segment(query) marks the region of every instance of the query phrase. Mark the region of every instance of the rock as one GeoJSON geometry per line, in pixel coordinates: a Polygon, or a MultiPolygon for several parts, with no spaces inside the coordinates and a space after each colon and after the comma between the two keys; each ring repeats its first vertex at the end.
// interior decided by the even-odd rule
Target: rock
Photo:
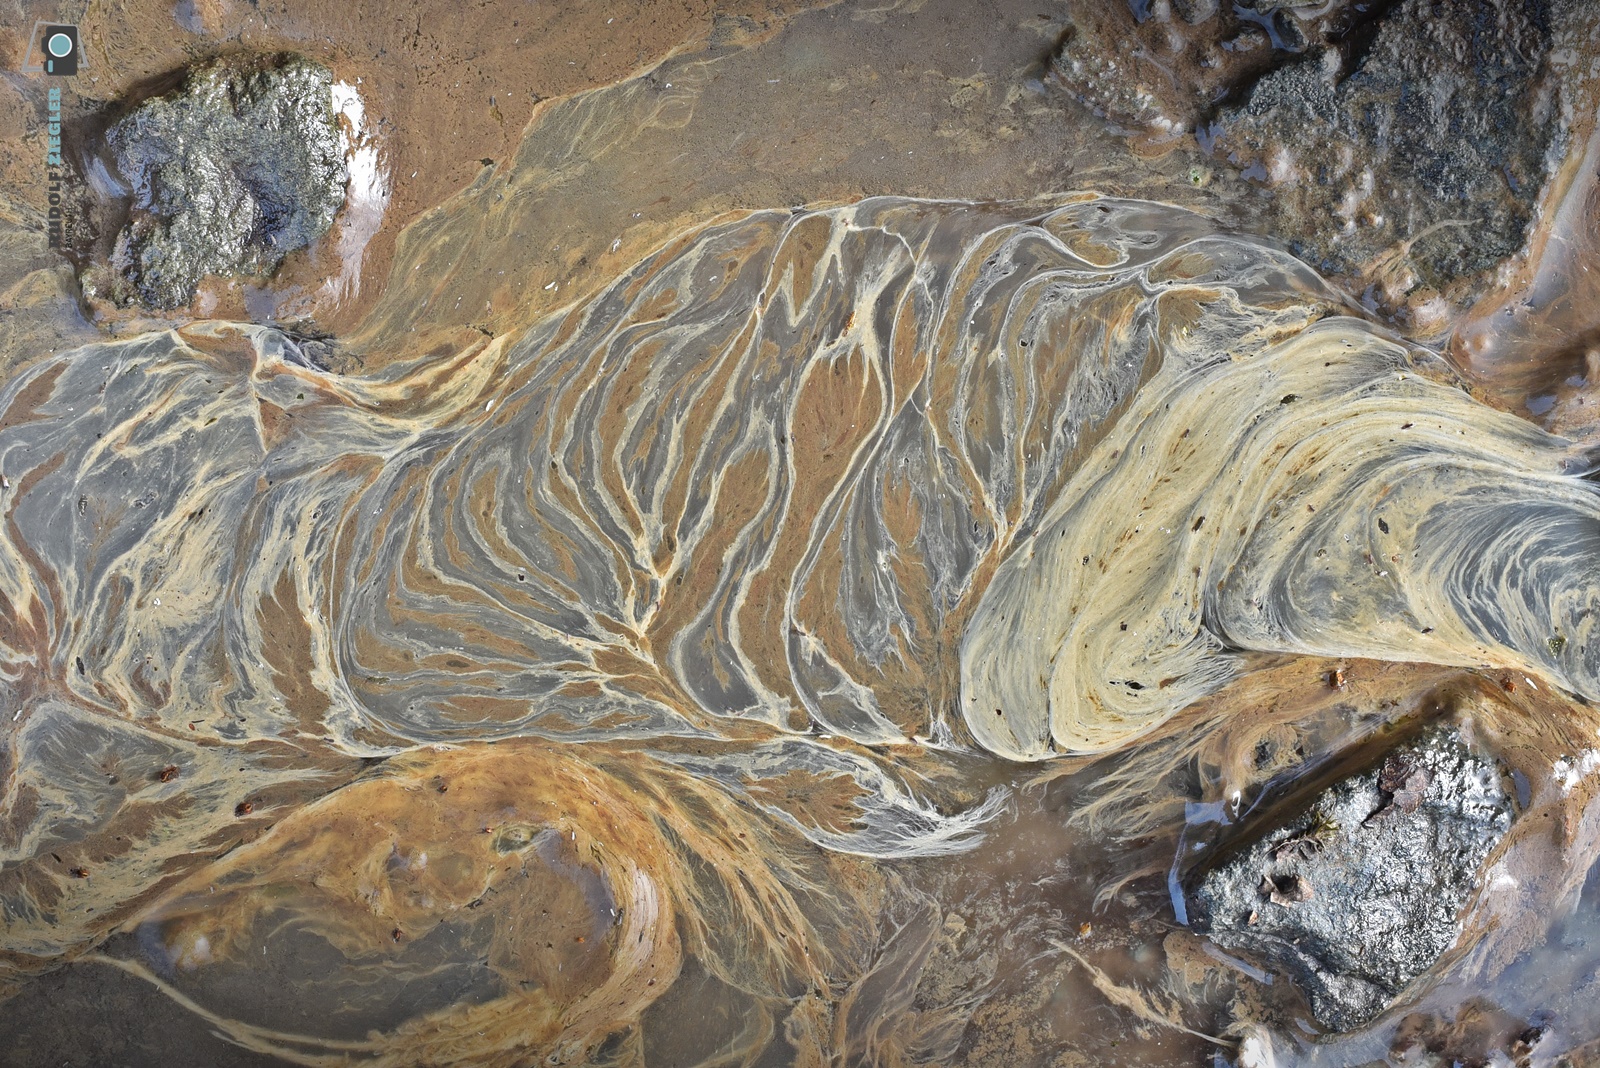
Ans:
{"type": "Polygon", "coordinates": [[[1435,297],[1469,300],[1493,269],[1523,248],[1538,200],[1570,142],[1568,114],[1575,101],[1556,63],[1594,20],[1577,0],[1482,0],[1299,4],[1264,0],[1219,5],[1199,0],[1144,0],[1132,5],[1089,5],[1079,12],[1048,61],[1047,83],[1065,91],[1120,132],[1160,144],[1193,132],[1195,150],[1231,167],[1267,195],[1258,224],[1323,273],[1347,282],[1375,308],[1418,311],[1435,297]]]}
{"type": "Polygon", "coordinates": [[[1063,89],[1119,130],[1161,140],[1194,130],[1210,116],[1218,103],[1313,46],[1335,46],[1356,36],[1373,17],[1370,4],[1341,0],[1312,5],[1269,2],[1217,4],[1214,0],[1146,0],[1126,8],[1121,4],[1082,5],[1048,62],[1048,81],[1063,89]]]}
{"type": "Polygon", "coordinates": [[[226,57],[190,69],[178,90],[143,102],[109,128],[106,136],[115,167],[131,189],[130,221],[117,240],[112,264],[126,284],[123,299],[137,298],[150,308],[169,309],[188,303],[206,275],[270,274],[290,251],[308,245],[328,229],[344,200],[347,172],[331,96],[332,74],[325,68],[299,55],[226,57]]]}
{"type": "Polygon", "coordinates": [[[1459,914],[1477,889],[1479,868],[1510,827],[1514,814],[1499,763],[1476,748],[1457,725],[1432,725],[1413,740],[1393,748],[1372,766],[1323,790],[1305,811],[1209,865],[1190,881],[1188,900],[1190,925],[1219,946],[1294,978],[1305,992],[1317,1021],[1334,1032],[1358,1028],[1388,1008],[1410,982],[1430,969],[1460,936],[1459,914]]]}
{"type": "Polygon", "coordinates": [[[1548,59],[1552,41],[1550,5],[1542,0],[1464,0],[1449,4],[1404,0],[1385,14],[1369,47],[1354,58],[1330,47],[1316,47],[1257,80],[1237,105],[1220,108],[1208,130],[1211,150],[1272,187],[1274,228],[1300,256],[1327,274],[1385,276],[1387,301],[1396,302],[1420,285],[1439,292],[1492,268],[1522,248],[1538,197],[1566,147],[1569,133],[1548,59]]]}

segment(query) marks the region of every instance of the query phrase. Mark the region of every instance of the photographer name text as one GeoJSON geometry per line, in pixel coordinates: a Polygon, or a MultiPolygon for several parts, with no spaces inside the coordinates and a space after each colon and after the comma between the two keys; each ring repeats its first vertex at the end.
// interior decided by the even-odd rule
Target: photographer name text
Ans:
{"type": "Polygon", "coordinates": [[[51,249],[60,249],[63,244],[62,176],[61,139],[61,89],[52,86],[48,91],[47,157],[48,203],[48,244],[51,249]]]}

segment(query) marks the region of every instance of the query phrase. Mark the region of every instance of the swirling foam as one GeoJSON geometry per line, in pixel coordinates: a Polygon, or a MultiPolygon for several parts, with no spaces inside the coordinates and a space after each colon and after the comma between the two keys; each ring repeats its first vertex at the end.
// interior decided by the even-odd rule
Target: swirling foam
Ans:
{"type": "MultiPolygon", "coordinates": [[[[1239,673],[1254,650],[1519,667],[1600,698],[1600,501],[1571,445],[1475,402],[1435,359],[1356,317],[1297,260],[1174,208],[1088,196],[1041,205],[971,205],[879,198],[824,212],[755,212],[683,234],[591,299],[468,351],[348,380],[318,372],[275,330],[222,323],[89,346],[38,363],[0,390],[0,708],[7,737],[1,848],[6,958],[18,973],[92,944],[229,836],[236,813],[353,792],[354,761],[447,746],[567,742],[575,759],[679,789],[730,827],[759,815],[835,852],[883,858],[965,849],[1002,801],[954,782],[971,745],[1017,760],[1123,747],[1239,673]],[[62,906],[81,891],[45,854],[126,841],[96,862],[96,916],[62,906]]],[[[656,840],[640,829],[607,849],[650,846],[648,862],[604,869],[612,896],[637,882],[690,913],[685,852],[739,856],[729,837],[656,840]]],[[[748,898],[752,925],[802,926],[780,880],[748,898]]],[[[261,877],[272,865],[253,853],[229,866],[261,877]]],[[[630,977],[628,1014],[650,998],[630,977]]]]}

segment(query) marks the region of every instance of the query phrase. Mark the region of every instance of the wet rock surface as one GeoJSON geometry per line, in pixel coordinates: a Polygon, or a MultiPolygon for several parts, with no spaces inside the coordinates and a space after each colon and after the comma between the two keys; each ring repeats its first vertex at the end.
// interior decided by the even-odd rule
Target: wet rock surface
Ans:
{"type": "Polygon", "coordinates": [[[1460,911],[1477,890],[1481,865],[1510,827],[1514,814],[1498,762],[1475,747],[1459,726],[1440,723],[1394,749],[1370,767],[1329,787],[1299,816],[1267,833],[1192,879],[1189,903],[1191,925],[1218,945],[1293,977],[1305,992],[1318,1022],[1334,1031],[1354,1030],[1384,1011],[1410,982],[1427,971],[1458,939],[1460,911]]]}
{"type": "Polygon", "coordinates": [[[115,167],[131,189],[129,222],[118,237],[112,261],[119,280],[113,296],[120,304],[136,299],[152,308],[171,309],[191,301],[201,280],[209,275],[267,274],[276,269],[287,253],[310,244],[328,229],[344,200],[347,172],[331,99],[332,75],[327,69],[299,55],[227,57],[192,69],[176,91],[144,101],[106,132],[115,167]]]}
{"type": "Polygon", "coordinates": [[[1261,185],[1270,197],[1262,221],[1300,256],[1325,273],[1356,280],[1370,304],[1413,307],[1468,284],[1520,250],[1527,236],[1536,203],[1569,140],[1569,124],[1552,58],[1561,27],[1582,20],[1574,3],[1543,0],[1482,0],[1304,5],[1265,2],[1225,5],[1156,2],[1133,5],[1132,26],[1119,25],[1113,10],[1074,23],[1050,61],[1049,79],[1118,129],[1161,141],[1192,132],[1199,150],[1261,185]]]}
{"type": "Polygon", "coordinates": [[[1125,8],[1120,4],[1083,5],[1049,60],[1047,78],[1118,129],[1159,140],[1194,131],[1208,120],[1218,105],[1237,96],[1242,88],[1313,47],[1350,47],[1362,40],[1373,18],[1373,4],[1336,0],[1311,6],[1263,1],[1221,4],[1213,0],[1137,0],[1125,8]]]}
{"type": "Polygon", "coordinates": [[[1546,63],[1552,43],[1550,12],[1546,3],[1484,0],[1447,4],[1405,0],[1384,17],[1369,48],[1350,69],[1338,51],[1318,48],[1258,80],[1239,105],[1221,109],[1213,128],[1215,152],[1276,189],[1272,213],[1296,253],[1324,271],[1343,274],[1382,271],[1385,257],[1409,260],[1389,281],[1388,300],[1397,300],[1420,285],[1442,291],[1460,279],[1487,271],[1523,245],[1537,197],[1566,147],[1567,127],[1559,106],[1558,87],[1546,63]]]}

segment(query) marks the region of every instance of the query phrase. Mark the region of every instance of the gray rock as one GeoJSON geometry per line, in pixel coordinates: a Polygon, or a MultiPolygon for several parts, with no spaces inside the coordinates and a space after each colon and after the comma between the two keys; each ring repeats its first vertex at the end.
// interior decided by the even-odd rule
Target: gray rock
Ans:
{"type": "Polygon", "coordinates": [[[344,201],[347,173],[332,105],[332,74],[325,68],[300,56],[246,56],[221,59],[191,69],[177,91],[144,101],[106,132],[115,165],[132,192],[129,222],[118,238],[112,264],[146,306],[168,309],[187,304],[206,275],[265,274],[275,270],[288,252],[307,245],[326,231],[344,201]]]}
{"type": "Polygon", "coordinates": [[[1459,914],[1478,888],[1479,868],[1510,827],[1514,812],[1499,763],[1475,749],[1457,726],[1440,723],[1391,751],[1374,765],[1323,790],[1307,810],[1199,873],[1189,892],[1190,925],[1222,947],[1294,978],[1301,985],[1320,1024],[1338,1032],[1357,1028],[1387,1009],[1407,985],[1430,969],[1460,936],[1459,914]]]}
{"type": "Polygon", "coordinates": [[[1045,67],[1044,83],[1066,93],[1118,131],[1160,145],[1194,134],[1196,149],[1259,187],[1264,197],[1249,222],[1285,241],[1296,255],[1355,289],[1370,306],[1410,316],[1439,296],[1460,303],[1480,292],[1498,266],[1524,247],[1538,202],[1571,141],[1570,114],[1583,98],[1573,57],[1584,54],[1600,20],[1587,0],[1428,0],[1289,2],[1285,0],[1143,0],[1130,5],[1079,5],[1045,67]]]}
{"type": "Polygon", "coordinates": [[[1075,5],[1071,24],[1046,62],[1047,79],[1120,130],[1164,140],[1194,129],[1224,100],[1232,100],[1264,74],[1277,69],[1313,47],[1337,47],[1363,33],[1376,16],[1373,5],[1355,0],[1328,0],[1310,5],[1259,0],[1221,4],[1212,0],[1143,0],[1130,5],[1075,5]]]}
{"type": "Polygon", "coordinates": [[[1316,48],[1256,80],[1239,103],[1219,110],[1210,128],[1213,150],[1274,188],[1273,224],[1299,255],[1326,272],[1391,276],[1388,299],[1396,301],[1420,285],[1441,291],[1490,269],[1522,247],[1538,197],[1567,143],[1568,129],[1560,106],[1559,86],[1548,61],[1553,41],[1551,6],[1546,0],[1404,0],[1384,15],[1368,48],[1353,58],[1330,48],[1316,48]],[[1397,252],[1408,262],[1397,278],[1389,267],[1397,252]]]}

